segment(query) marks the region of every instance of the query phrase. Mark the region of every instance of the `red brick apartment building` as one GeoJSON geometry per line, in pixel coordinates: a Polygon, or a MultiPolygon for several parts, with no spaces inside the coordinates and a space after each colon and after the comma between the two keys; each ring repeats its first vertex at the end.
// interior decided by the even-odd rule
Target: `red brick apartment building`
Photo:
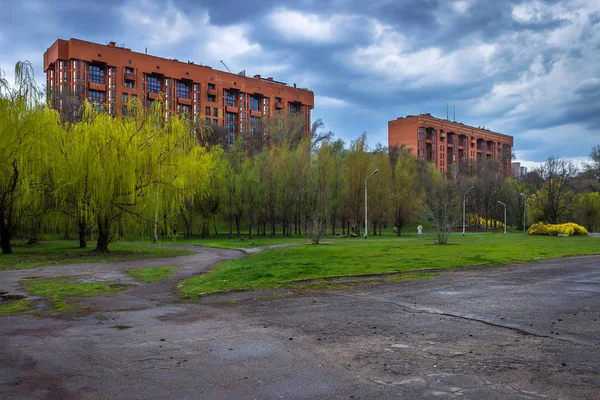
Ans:
{"type": "Polygon", "coordinates": [[[501,162],[504,174],[508,176],[511,172],[511,158],[513,142],[513,137],[488,130],[433,117],[429,113],[412,116],[403,117],[388,122],[388,141],[389,147],[403,144],[412,149],[413,154],[419,158],[434,163],[438,171],[445,172],[454,163],[460,163],[464,160],[496,159],[501,162]]]}
{"type": "Polygon", "coordinates": [[[253,130],[265,118],[271,116],[278,110],[286,110],[304,115],[307,122],[307,132],[310,125],[310,113],[314,105],[314,93],[307,89],[292,87],[282,82],[256,75],[252,77],[215,70],[208,66],[198,65],[193,62],[183,62],[135,52],[111,42],[105,45],[75,39],[65,40],[58,39],[44,54],[44,70],[46,74],[48,96],[56,109],[61,109],[63,93],[73,93],[86,99],[114,115],[120,114],[123,105],[130,96],[137,97],[143,104],[148,105],[162,95],[168,110],[197,116],[202,115],[209,123],[223,126],[232,134],[253,130]]]}

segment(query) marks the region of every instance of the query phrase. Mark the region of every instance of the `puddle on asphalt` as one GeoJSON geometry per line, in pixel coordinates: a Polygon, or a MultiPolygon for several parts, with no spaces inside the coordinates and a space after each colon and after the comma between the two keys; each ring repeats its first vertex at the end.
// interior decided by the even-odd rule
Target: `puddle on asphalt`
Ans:
{"type": "Polygon", "coordinates": [[[116,326],[112,326],[111,328],[120,330],[124,330],[132,328],[134,326],[118,325],[114,325],[116,326]]]}
{"type": "Polygon", "coordinates": [[[456,295],[461,293],[457,291],[456,291],[438,291],[437,294],[446,295],[456,295]]]}
{"type": "Polygon", "coordinates": [[[0,293],[0,302],[5,302],[19,300],[23,299],[27,296],[22,295],[8,294],[8,292],[3,291],[1,292],[0,293]]]}

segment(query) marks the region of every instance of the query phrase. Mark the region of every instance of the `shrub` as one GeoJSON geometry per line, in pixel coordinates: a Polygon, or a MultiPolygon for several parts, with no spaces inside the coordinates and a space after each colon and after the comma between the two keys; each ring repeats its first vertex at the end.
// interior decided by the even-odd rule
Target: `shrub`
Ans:
{"type": "Polygon", "coordinates": [[[583,227],[577,224],[572,222],[561,224],[544,224],[543,222],[539,222],[532,225],[528,230],[528,234],[533,235],[542,235],[551,236],[566,235],[570,236],[575,235],[586,235],[588,234],[587,230],[583,227]]]}
{"type": "Polygon", "coordinates": [[[484,219],[486,218],[476,216],[472,214],[467,214],[466,219],[469,224],[491,228],[497,227],[498,228],[503,228],[504,224],[500,221],[492,219],[484,219]]]}

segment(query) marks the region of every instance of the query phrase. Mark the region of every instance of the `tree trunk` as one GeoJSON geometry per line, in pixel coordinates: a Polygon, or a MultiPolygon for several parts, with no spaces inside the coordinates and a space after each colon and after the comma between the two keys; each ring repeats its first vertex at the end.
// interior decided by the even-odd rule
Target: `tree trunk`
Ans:
{"type": "Polygon", "coordinates": [[[81,218],[78,224],[79,248],[86,248],[87,246],[87,235],[88,231],[86,222],[82,219],[81,218]]]}
{"type": "Polygon", "coordinates": [[[3,212],[0,212],[0,245],[3,254],[12,254],[11,239],[10,231],[8,226],[7,226],[3,212]]]}
{"type": "Polygon", "coordinates": [[[216,222],[216,216],[213,216],[213,224],[215,235],[218,235],[218,232],[216,222]]]}
{"type": "Polygon", "coordinates": [[[110,223],[107,217],[103,221],[101,217],[98,217],[98,234],[97,245],[95,251],[101,253],[107,253],[108,249],[110,234],[110,223]]]}

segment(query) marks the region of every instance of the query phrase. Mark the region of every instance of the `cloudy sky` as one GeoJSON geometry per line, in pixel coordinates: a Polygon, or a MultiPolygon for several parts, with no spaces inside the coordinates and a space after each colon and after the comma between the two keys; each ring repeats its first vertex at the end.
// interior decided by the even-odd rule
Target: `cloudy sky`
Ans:
{"type": "Polygon", "coordinates": [[[37,80],[43,83],[42,54],[58,38],[67,39],[73,37],[101,43],[114,41],[142,53],[147,46],[149,54],[199,62],[221,69],[220,60],[224,60],[233,72],[244,70],[250,75],[259,74],[312,89],[315,94],[314,118],[322,118],[329,130],[348,142],[367,131],[370,145],[387,144],[387,121],[402,116],[427,112],[442,118],[446,116],[446,103],[456,106],[456,121],[514,135],[517,158],[527,165],[542,161],[550,155],[558,155],[580,161],[586,158],[593,146],[600,143],[600,1],[596,0],[297,0],[291,2],[268,0],[255,1],[241,0],[101,0],[0,0],[0,66],[10,79],[13,65],[17,60],[30,60],[37,67],[37,80]]]}

